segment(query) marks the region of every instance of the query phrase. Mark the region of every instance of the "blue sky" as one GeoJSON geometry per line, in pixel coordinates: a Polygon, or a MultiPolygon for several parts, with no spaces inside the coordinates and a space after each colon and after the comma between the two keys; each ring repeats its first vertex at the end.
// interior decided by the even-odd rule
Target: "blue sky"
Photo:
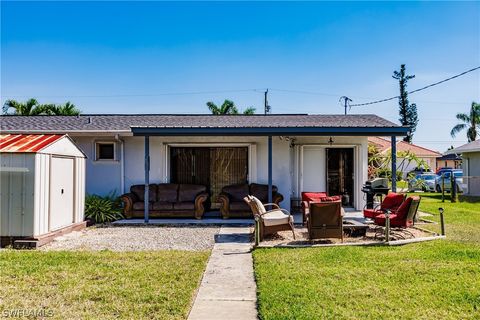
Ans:
{"type": "MultiPolygon", "coordinates": [[[[1,2],[1,101],[12,98],[19,100],[35,97],[41,102],[73,102],[85,113],[206,113],[205,101],[221,102],[227,98],[233,100],[241,109],[252,105],[262,112],[264,88],[270,88],[269,101],[274,113],[342,113],[338,98],[345,94],[358,103],[398,95],[398,85],[391,75],[403,62],[416,78],[410,81],[409,88],[414,89],[480,65],[480,2],[343,2],[291,3],[185,2],[175,3],[153,2],[1,2]],[[200,94],[173,94],[171,93],[208,92],[200,94]],[[290,91],[316,92],[315,94],[290,91]]],[[[421,119],[413,142],[442,151],[452,144],[457,146],[467,141],[463,133],[454,141],[448,133],[456,122],[454,115],[458,112],[467,112],[472,100],[480,101],[480,71],[475,72],[431,89],[410,96],[411,102],[417,103],[421,119]]],[[[397,101],[391,101],[373,106],[352,108],[351,113],[375,113],[397,123],[398,118],[397,101]]]]}

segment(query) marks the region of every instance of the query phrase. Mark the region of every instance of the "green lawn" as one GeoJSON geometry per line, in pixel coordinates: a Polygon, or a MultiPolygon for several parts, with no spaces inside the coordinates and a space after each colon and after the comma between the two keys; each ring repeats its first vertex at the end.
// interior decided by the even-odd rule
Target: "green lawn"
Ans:
{"type": "MultiPolygon", "coordinates": [[[[259,312],[261,319],[480,319],[480,208],[480,203],[441,203],[436,194],[423,194],[421,210],[435,214],[432,220],[438,220],[438,208],[441,204],[445,209],[445,218],[447,226],[447,240],[414,244],[398,247],[342,247],[295,249],[258,249],[254,251],[255,274],[257,279],[259,304],[259,312]]],[[[439,225],[431,226],[439,231],[439,225]]]]}
{"type": "Polygon", "coordinates": [[[151,252],[126,252],[122,253],[105,251],[97,252],[49,252],[0,250],[0,318],[15,310],[26,310],[30,312],[44,308],[46,313],[53,314],[53,319],[185,319],[189,311],[195,291],[198,286],[210,252],[165,251],[151,252]]]}
{"type": "MultiPolygon", "coordinates": [[[[445,220],[447,237],[452,240],[480,244],[480,197],[460,197],[460,202],[454,203],[450,201],[450,194],[446,193],[445,196],[445,202],[441,202],[441,193],[417,193],[417,195],[421,195],[422,198],[419,210],[435,215],[430,219],[439,223],[439,213],[438,208],[443,206],[445,220]]],[[[431,229],[439,231],[439,226],[431,226],[431,229]]]]}

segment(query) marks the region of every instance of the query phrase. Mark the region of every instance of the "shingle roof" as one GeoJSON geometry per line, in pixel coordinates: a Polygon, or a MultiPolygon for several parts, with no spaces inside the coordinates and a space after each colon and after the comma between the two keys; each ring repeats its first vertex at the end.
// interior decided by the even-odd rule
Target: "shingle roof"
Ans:
{"type": "Polygon", "coordinates": [[[0,130],[4,132],[30,132],[59,133],[83,131],[88,132],[131,132],[131,127],[181,128],[273,128],[277,127],[288,128],[313,127],[326,128],[330,127],[347,128],[365,127],[370,128],[398,128],[399,126],[387,120],[375,115],[308,115],[304,114],[274,115],[253,115],[249,116],[239,115],[223,115],[219,116],[209,115],[176,115],[154,114],[136,114],[126,115],[110,114],[102,115],[63,116],[0,116],[0,130]]]}

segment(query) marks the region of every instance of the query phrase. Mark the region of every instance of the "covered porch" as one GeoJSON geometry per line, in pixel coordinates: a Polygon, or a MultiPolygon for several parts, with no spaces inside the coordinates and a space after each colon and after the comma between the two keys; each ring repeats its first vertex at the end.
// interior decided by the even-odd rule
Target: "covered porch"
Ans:
{"type": "MultiPolygon", "coordinates": [[[[174,139],[184,141],[193,141],[200,138],[208,140],[204,145],[212,145],[212,141],[224,141],[230,137],[239,141],[246,141],[253,138],[264,143],[266,147],[265,156],[255,154],[255,159],[252,159],[252,153],[249,153],[249,162],[248,177],[250,181],[257,182],[256,175],[266,173],[264,182],[268,187],[268,202],[272,203],[272,192],[275,180],[282,181],[285,171],[275,169],[274,163],[285,150],[281,149],[281,142],[290,146],[287,164],[289,173],[293,178],[284,185],[278,185],[279,191],[286,194],[285,203],[281,204],[291,210],[290,203],[303,191],[327,191],[325,190],[309,190],[309,188],[331,188],[335,186],[335,182],[329,184],[328,165],[324,159],[315,164],[315,151],[328,152],[329,149],[352,150],[352,161],[356,158],[356,164],[361,168],[352,170],[352,209],[347,208],[347,212],[358,213],[362,208],[362,200],[360,196],[360,189],[366,178],[366,170],[367,162],[358,160],[367,157],[368,146],[356,145],[350,141],[356,138],[366,138],[370,136],[389,136],[392,144],[392,172],[396,172],[396,141],[398,136],[403,136],[408,132],[408,128],[392,125],[381,126],[377,125],[353,126],[345,126],[341,125],[329,126],[324,125],[299,127],[296,123],[273,126],[267,124],[271,116],[263,116],[267,125],[254,127],[244,126],[202,126],[202,125],[183,127],[155,126],[131,126],[132,136],[143,138],[144,152],[144,211],[143,219],[129,220],[133,223],[167,223],[168,221],[180,223],[188,223],[189,219],[151,219],[149,205],[149,186],[151,182],[151,154],[152,140],[161,141],[170,141],[174,139]],[[318,174],[323,182],[318,187],[309,185],[308,180],[318,174]],[[305,161],[306,154],[314,160],[309,163],[305,161]]],[[[226,220],[206,217],[195,223],[226,223],[226,220]]],[[[254,223],[248,219],[228,219],[230,223],[254,223]]],[[[164,174],[162,182],[170,182],[171,176],[164,174]]],[[[392,191],[396,191],[396,180],[393,174],[392,185],[392,191]]],[[[353,116],[346,116],[345,120],[351,120],[353,116]]],[[[188,145],[203,145],[193,142],[188,145]]],[[[246,116],[238,118],[248,119],[246,116]]],[[[256,116],[257,120],[262,116],[256,116]]]]}

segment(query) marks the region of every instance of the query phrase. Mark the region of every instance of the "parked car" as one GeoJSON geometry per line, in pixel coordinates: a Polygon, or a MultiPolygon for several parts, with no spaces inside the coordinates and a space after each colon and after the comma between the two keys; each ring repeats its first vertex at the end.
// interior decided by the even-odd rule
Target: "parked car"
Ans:
{"type": "Polygon", "coordinates": [[[436,188],[434,189],[438,192],[442,192],[442,173],[444,177],[444,185],[445,191],[451,191],[451,179],[452,173],[455,178],[455,183],[457,188],[457,192],[462,192],[463,190],[463,171],[460,169],[452,169],[448,170],[441,170],[439,175],[437,175],[435,185],[436,183],[436,188]]]}
{"type": "Polygon", "coordinates": [[[432,173],[426,173],[424,174],[419,174],[414,177],[414,178],[409,180],[408,183],[408,188],[409,192],[418,191],[416,190],[427,191],[435,191],[437,174],[436,175],[432,173]]]}
{"type": "Polygon", "coordinates": [[[410,177],[416,177],[417,175],[424,174],[433,174],[433,171],[431,169],[419,168],[418,167],[414,169],[407,173],[407,178],[410,177]]]}
{"type": "Polygon", "coordinates": [[[438,175],[439,175],[442,173],[440,172],[447,171],[455,169],[451,167],[441,167],[437,168],[437,169],[435,173],[438,175]]]}

